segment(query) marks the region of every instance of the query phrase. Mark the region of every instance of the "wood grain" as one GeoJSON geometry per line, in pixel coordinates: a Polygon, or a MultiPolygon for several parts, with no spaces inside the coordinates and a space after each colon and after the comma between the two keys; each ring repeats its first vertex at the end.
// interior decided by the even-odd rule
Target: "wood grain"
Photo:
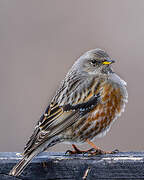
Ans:
{"type": "Polygon", "coordinates": [[[79,155],[74,155],[70,156],[63,153],[56,153],[44,152],[42,153],[34,159],[19,177],[13,177],[8,175],[10,170],[18,161],[22,157],[18,153],[10,152],[0,152],[0,180],[49,180],[47,179],[56,180],[56,179],[63,180],[65,179],[70,180],[82,180],[84,179],[89,180],[98,179],[96,180],[103,179],[140,179],[144,179],[144,152],[127,152],[119,153],[111,155],[103,155],[90,157],[86,155],[85,156],[79,155]]]}

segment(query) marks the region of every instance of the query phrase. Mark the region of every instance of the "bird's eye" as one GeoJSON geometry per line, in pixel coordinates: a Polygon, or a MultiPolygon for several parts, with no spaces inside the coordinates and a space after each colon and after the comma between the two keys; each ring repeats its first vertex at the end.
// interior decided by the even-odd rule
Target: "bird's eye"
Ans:
{"type": "Polygon", "coordinates": [[[95,65],[97,61],[94,59],[90,61],[92,62],[91,63],[94,65],[95,65]]]}

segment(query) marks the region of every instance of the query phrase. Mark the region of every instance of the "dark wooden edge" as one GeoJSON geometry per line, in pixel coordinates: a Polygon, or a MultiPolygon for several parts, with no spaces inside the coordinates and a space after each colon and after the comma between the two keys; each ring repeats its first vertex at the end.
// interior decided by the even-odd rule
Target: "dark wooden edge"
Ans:
{"type": "Polygon", "coordinates": [[[131,179],[144,179],[144,152],[126,152],[109,155],[89,156],[77,155],[69,156],[62,153],[57,153],[43,152],[33,160],[19,177],[13,177],[8,175],[10,170],[21,158],[20,153],[10,152],[0,152],[0,180],[40,180],[57,179],[61,180],[68,179],[68,180],[75,179],[91,179],[131,179]]]}

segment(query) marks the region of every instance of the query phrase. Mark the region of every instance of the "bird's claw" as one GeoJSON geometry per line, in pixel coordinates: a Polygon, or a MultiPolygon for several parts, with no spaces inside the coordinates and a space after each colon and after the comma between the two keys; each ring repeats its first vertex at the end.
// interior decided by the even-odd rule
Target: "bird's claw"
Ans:
{"type": "Polygon", "coordinates": [[[88,154],[93,151],[94,153],[95,149],[93,148],[90,149],[86,151],[84,151],[77,149],[73,150],[75,151],[69,150],[68,149],[65,153],[66,156],[67,154],[70,155],[83,154],[83,155],[88,154]]]}
{"type": "Polygon", "coordinates": [[[89,150],[85,153],[88,153],[89,156],[99,155],[112,154],[118,153],[119,151],[120,150],[116,149],[113,151],[104,151],[100,149],[95,149],[93,148],[89,150]]]}
{"type": "Polygon", "coordinates": [[[120,150],[116,149],[113,151],[106,151],[102,150],[99,148],[95,149],[97,148],[92,148],[88,150],[85,151],[78,149],[74,144],[72,145],[74,149],[73,151],[71,150],[67,150],[65,154],[66,156],[68,154],[69,155],[83,154],[83,155],[87,154],[89,156],[99,155],[110,154],[114,154],[120,152],[118,151],[120,150]]]}

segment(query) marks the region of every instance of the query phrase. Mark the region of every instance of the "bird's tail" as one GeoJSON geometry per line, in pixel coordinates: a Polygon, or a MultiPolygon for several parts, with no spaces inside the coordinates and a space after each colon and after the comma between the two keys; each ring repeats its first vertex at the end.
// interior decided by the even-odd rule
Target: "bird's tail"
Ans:
{"type": "Polygon", "coordinates": [[[9,173],[9,175],[15,176],[19,176],[21,173],[31,161],[38,153],[39,155],[39,152],[35,151],[33,151],[33,152],[29,154],[24,156],[13,168],[9,173]]]}

